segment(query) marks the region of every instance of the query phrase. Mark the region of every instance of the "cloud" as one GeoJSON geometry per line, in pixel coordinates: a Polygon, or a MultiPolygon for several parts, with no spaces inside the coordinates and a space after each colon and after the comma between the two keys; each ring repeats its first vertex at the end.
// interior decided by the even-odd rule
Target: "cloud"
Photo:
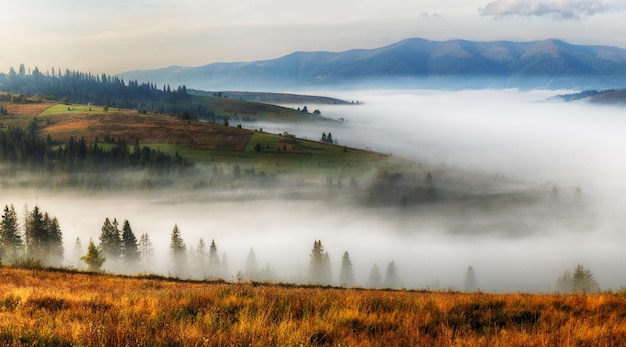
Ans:
{"type": "Polygon", "coordinates": [[[626,1],[622,0],[609,0],[605,1],[591,0],[554,0],[548,1],[526,0],[497,0],[489,3],[484,7],[479,9],[480,14],[484,16],[493,16],[497,18],[502,18],[510,16],[525,16],[550,17],[556,20],[579,20],[599,14],[617,12],[626,9],[626,1]]]}

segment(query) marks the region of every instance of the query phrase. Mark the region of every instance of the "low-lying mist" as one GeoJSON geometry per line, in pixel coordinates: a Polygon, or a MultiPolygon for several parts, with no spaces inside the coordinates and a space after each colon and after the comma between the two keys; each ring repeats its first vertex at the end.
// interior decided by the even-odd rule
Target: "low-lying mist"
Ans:
{"type": "MultiPolygon", "coordinates": [[[[340,145],[372,149],[417,161],[415,167],[423,165],[431,172],[438,199],[402,206],[399,197],[397,205],[361,204],[342,199],[319,199],[320,195],[279,198],[290,194],[253,194],[255,199],[246,199],[247,191],[226,192],[218,196],[208,190],[182,191],[166,190],[142,192],[65,192],[10,190],[2,192],[0,203],[42,208],[58,218],[64,236],[66,261],[73,265],[72,251],[74,240],[79,236],[85,249],[90,237],[97,243],[105,217],[129,221],[137,238],[148,232],[157,255],[149,270],[167,275],[171,268],[169,253],[170,234],[176,223],[188,248],[196,247],[202,237],[208,246],[214,239],[221,258],[227,260],[226,280],[236,280],[236,273],[244,271],[249,250],[253,248],[260,268],[267,266],[276,274],[276,280],[306,283],[309,259],[315,240],[321,240],[330,257],[333,283],[337,286],[343,252],[348,251],[354,267],[356,285],[366,287],[371,267],[376,264],[383,275],[390,261],[395,263],[402,285],[407,288],[462,288],[467,268],[472,265],[481,291],[553,292],[557,279],[567,270],[572,271],[579,263],[590,269],[602,289],[618,289],[626,284],[624,195],[626,191],[626,163],[622,158],[626,143],[622,135],[626,125],[623,109],[585,105],[540,102],[556,92],[480,91],[449,92],[439,91],[380,91],[332,93],[342,99],[363,101],[364,105],[350,106],[307,105],[309,109],[319,109],[325,117],[346,119],[343,123],[321,123],[310,126],[287,124],[253,124],[273,132],[286,132],[318,140],[323,132],[331,132],[340,145]]],[[[422,180],[399,168],[396,173],[405,181],[422,180]]],[[[319,186],[312,189],[335,191],[337,187],[319,186]]],[[[360,181],[359,186],[377,183],[360,181]]],[[[383,184],[382,191],[393,187],[383,184]]]]}

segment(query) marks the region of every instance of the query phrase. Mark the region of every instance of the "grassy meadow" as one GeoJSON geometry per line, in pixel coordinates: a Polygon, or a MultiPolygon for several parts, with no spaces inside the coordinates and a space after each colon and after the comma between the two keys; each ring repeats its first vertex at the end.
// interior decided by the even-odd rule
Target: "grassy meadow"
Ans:
{"type": "Polygon", "coordinates": [[[626,295],[619,293],[544,295],[397,291],[290,286],[274,284],[187,281],[146,276],[128,277],[89,273],[17,269],[2,267],[0,274],[0,344],[4,346],[28,346],[35,345],[58,346],[295,346],[318,345],[350,346],[626,346],[626,295]]]}

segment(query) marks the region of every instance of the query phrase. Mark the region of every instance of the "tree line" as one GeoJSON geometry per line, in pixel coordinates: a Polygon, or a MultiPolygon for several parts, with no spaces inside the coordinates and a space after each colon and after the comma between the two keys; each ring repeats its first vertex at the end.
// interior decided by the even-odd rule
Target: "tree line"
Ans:
{"type": "Polygon", "coordinates": [[[136,80],[125,81],[118,77],[105,74],[93,74],[67,69],[63,70],[59,69],[43,72],[36,67],[32,71],[21,64],[18,71],[11,67],[8,74],[0,73],[0,91],[10,93],[2,96],[4,100],[19,103],[33,102],[32,96],[45,100],[98,105],[115,108],[133,109],[143,112],[151,112],[169,115],[184,119],[202,119],[214,122],[224,117],[219,115],[209,106],[193,102],[184,85],[173,88],[166,84],[160,87],[153,83],[140,83],[136,80]]]}
{"type": "Polygon", "coordinates": [[[41,211],[37,205],[30,212],[25,205],[24,212],[24,220],[21,228],[19,218],[13,205],[6,205],[4,209],[0,222],[0,258],[2,261],[13,262],[19,264],[25,262],[35,261],[47,266],[59,266],[63,265],[64,255],[62,232],[56,217],[50,216],[47,212],[41,211]]]}
{"type": "Polygon", "coordinates": [[[40,172],[47,178],[65,178],[65,185],[84,185],[92,187],[99,187],[105,183],[103,175],[111,170],[131,168],[140,169],[147,169],[157,174],[157,177],[166,177],[171,172],[182,173],[193,165],[183,158],[176,152],[173,157],[156,149],[141,145],[137,139],[131,148],[121,137],[118,141],[110,140],[106,147],[96,139],[95,143],[87,144],[84,138],[76,139],[72,136],[65,144],[54,141],[49,135],[45,140],[36,135],[37,126],[35,121],[25,130],[11,126],[0,129],[0,161],[9,165],[9,169],[24,169],[33,172],[40,172]]]}
{"type": "MultiPolygon", "coordinates": [[[[31,211],[25,205],[23,223],[20,228],[19,218],[13,205],[6,205],[0,221],[0,259],[3,264],[12,264],[16,266],[47,266],[60,267],[68,264],[80,270],[85,265],[88,270],[132,274],[140,271],[146,274],[154,272],[155,251],[149,235],[145,232],[137,238],[128,220],[124,220],[121,226],[117,219],[105,218],[101,230],[98,244],[91,238],[85,254],[79,236],[74,243],[73,259],[64,258],[63,235],[57,218],[40,209],[36,205],[31,211]]],[[[168,275],[179,278],[230,279],[230,270],[226,253],[220,254],[214,238],[208,245],[203,238],[198,239],[197,247],[189,246],[184,242],[180,228],[175,224],[170,235],[168,267],[168,275]]],[[[340,270],[336,280],[333,279],[331,259],[320,240],[315,240],[312,247],[305,275],[301,280],[305,283],[320,285],[339,285],[345,287],[356,287],[353,264],[348,251],[344,252],[341,258],[340,270]]],[[[555,292],[595,292],[600,290],[599,286],[590,270],[579,264],[571,275],[568,270],[558,279],[555,292]]],[[[366,287],[373,289],[385,288],[392,289],[404,288],[396,263],[392,260],[387,264],[384,273],[376,263],[372,266],[367,278],[366,287]]],[[[280,280],[270,265],[260,266],[253,248],[250,247],[243,270],[236,273],[235,280],[240,281],[267,282],[280,280]]],[[[478,282],[473,267],[469,266],[463,284],[465,292],[473,292],[479,290],[478,282]]]]}

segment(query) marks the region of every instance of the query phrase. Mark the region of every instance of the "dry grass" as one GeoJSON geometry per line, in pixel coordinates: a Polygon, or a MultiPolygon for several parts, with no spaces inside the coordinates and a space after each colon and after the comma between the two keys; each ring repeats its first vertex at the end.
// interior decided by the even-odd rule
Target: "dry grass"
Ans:
{"type": "Polygon", "coordinates": [[[626,346],[626,299],[623,294],[565,295],[469,294],[438,292],[376,291],[350,289],[310,288],[268,285],[214,283],[171,281],[138,277],[132,278],[60,272],[33,271],[1,268],[0,274],[0,344],[8,346],[27,345],[70,345],[93,346],[116,345],[141,346],[191,346],[212,345],[235,346],[295,346],[317,344],[357,346],[626,346]]]}
{"type": "Polygon", "coordinates": [[[111,110],[104,112],[101,107],[93,107],[91,112],[86,106],[76,105],[70,106],[59,104],[27,104],[23,105],[7,103],[7,109],[10,115],[0,117],[0,121],[5,125],[12,125],[25,128],[33,119],[37,121],[40,136],[50,136],[57,141],[66,142],[72,135],[76,138],[84,137],[87,142],[93,142],[98,136],[101,142],[106,135],[118,139],[125,139],[130,146],[137,139],[143,144],[175,144],[190,145],[197,150],[243,151],[253,132],[241,129],[203,122],[182,120],[172,117],[154,114],[140,114],[136,111],[126,110],[111,110]]]}

